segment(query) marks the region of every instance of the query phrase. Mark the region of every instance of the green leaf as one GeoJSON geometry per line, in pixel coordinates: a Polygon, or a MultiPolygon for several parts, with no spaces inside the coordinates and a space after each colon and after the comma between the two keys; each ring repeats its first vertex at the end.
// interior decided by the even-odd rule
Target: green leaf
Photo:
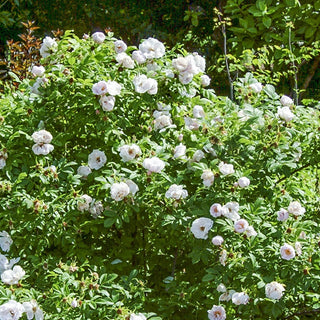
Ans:
{"type": "Polygon", "coordinates": [[[267,16],[263,16],[263,19],[262,20],[265,27],[268,28],[271,26],[272,20],[271,18],[267,16]]]}
{"type": "Polygon", "coordinates": [[[209,273],[205,275],[202,279],[203,283],[204,282],[212,281],[215,277],[215,275],[211,273],[209,273]]]}

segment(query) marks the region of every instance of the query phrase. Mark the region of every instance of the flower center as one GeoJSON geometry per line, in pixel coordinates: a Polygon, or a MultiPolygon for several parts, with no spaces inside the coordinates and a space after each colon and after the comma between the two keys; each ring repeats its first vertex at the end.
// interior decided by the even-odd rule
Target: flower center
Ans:
{"type": "Polygon", "coordinates": [[[205,229],[204,225],[203,227],[202,225],[200,228],[201,231],[204,231],[205,229]]]}
{"type": "Polygon", "coordinates": [[[290,249],[286,249],[285,252],[286,255],[291,255],[291,250],[290,249]]]}

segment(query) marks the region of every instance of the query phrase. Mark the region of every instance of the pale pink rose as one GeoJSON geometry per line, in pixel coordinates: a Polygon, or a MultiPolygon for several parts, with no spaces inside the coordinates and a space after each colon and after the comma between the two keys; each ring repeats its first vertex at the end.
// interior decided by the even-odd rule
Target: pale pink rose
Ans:
{"type": "Polygon", "coordinates": [[[108,85],[106,81],[98,81],[100,82],[96,83],[92,86],[92,90],[93,94],[98,95],[106,95],[104,94],[108,93],[108,85]]]}
{"type": "Polygon", "coordinates": [[[99,102],[101,106],[104,111],[112,111],[114,109],[115,101],[115,97],[113,96],[108,96],[102,95],[99,101],[99,102]]]}
{"type": "Polygon", "coordinates": [[[92,38],[95,43],[99,44],[103,43],[106,37],[104,34],[105,33],[100,32],[96,32],[92,34],[92,38]]]}
{"type": "Polygon", "coordinates": [[[280,253],[282,258],[286,260],[290,260],[294,258],[295,256],[295,252],[294,248],[290,245],[286,243],[280,248],[280,253]]]}
{"type": "Polygon", "coordinates": [[[289,218],[289,214],[288,211],[282,208],[277,212],[277,220],[280,221],[284,221],[288,219],[289,218]]]}
{"type": "Polygon", "coordinates": [[[235,232],[240,233],[242,233],[246,231],[249,226],[249,223],[244,219],[240,219],[236,221],[235,220],[234,227],[235,232]]]}
{"type": "Polygon", "coordinates": [[[116,40],[114,43],[116,53],[121,53],[126,51],[127,50],[127,46],[125,42],[121,40],[116,40]]]}
{"type": "Polygon", "coordinates": [[[215,217],[221,217],[219,216],[223,215],[224,211],[222,205],[218,203],[214,203],[210,208],[210,213],[213,217],[217,218],[215,217]]]}
{"type": "Polygon", "coordinates": [[[226,312],[223,306],[221,306],[213,305],[213,306],[211,310],[208,310],[208,319],[211,320],[225,320],[226,318],[226,312]]]}
{"type": "Polygon", "coordinates": [[[221,246],[224,241],[223,237],[219,236],[216,236],[212,238],[212,241],[213,245],[220,246],[221,246]]]}

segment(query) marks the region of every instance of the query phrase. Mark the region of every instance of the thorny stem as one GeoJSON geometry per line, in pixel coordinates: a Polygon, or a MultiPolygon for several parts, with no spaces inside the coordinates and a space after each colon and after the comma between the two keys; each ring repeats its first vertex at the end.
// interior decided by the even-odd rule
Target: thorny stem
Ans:
{"type": "Polygon", "coordinates": [[[224,54],[226,67],[228,79],[230,86],[230,98],[233,102],[234,97],[233,90],[233,81],[231,77],[228,60],[227,51],[227,40],[225,24],[226,23],[222,22],[220,14],[218,14],[218,17],[222,27],[222,32],[224,40],[224,54]]]}
{"type": "Polygon", "coordinates": [[[291,59],[294,72],[294,95],[295,105],[298,105],[299,101],[298,83],[298,79],[297,72],[298,69],[296,65],[295,64],[294,57],[292,49],[291,38],[291,26],[289,26],[289,49],[291,53],[290,58],[291,59]]]}

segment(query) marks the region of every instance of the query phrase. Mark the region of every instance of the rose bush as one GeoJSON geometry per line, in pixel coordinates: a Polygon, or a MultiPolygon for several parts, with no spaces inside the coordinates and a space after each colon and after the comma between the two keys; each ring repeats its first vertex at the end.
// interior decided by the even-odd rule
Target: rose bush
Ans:
{"type": "Polygon", "coordinates": [[[217,97],[212,89],[206,89],[205,59],[196,53],[187,53],[179,46],[170,51],[158,40],[151,38],[144,40],[138,48],[122,43],[111,34],[80,38],[67,31],[60,41],[46,37],[42,49],[44,73],[34,73],[37,78],[24,80],[17,91],[8,90],[1,98],[0,197],[0,247],[4,256],[2,273],[0,314],[5,320],[9,312],[16,318],[73,319],[258,319],[292,317],[300,312],[315,312],[319,308],[320,258],[318,245],[319,205],[318,187],[319,139],[319,111],[301,106],[285,105],[273,86],[259,83],[249,74],[238,81],[236,88],[237,100],[232,103],[227,97],[217,97]],[[14,265],[13,257],[19,257],[19,267],[14,265]]]}

